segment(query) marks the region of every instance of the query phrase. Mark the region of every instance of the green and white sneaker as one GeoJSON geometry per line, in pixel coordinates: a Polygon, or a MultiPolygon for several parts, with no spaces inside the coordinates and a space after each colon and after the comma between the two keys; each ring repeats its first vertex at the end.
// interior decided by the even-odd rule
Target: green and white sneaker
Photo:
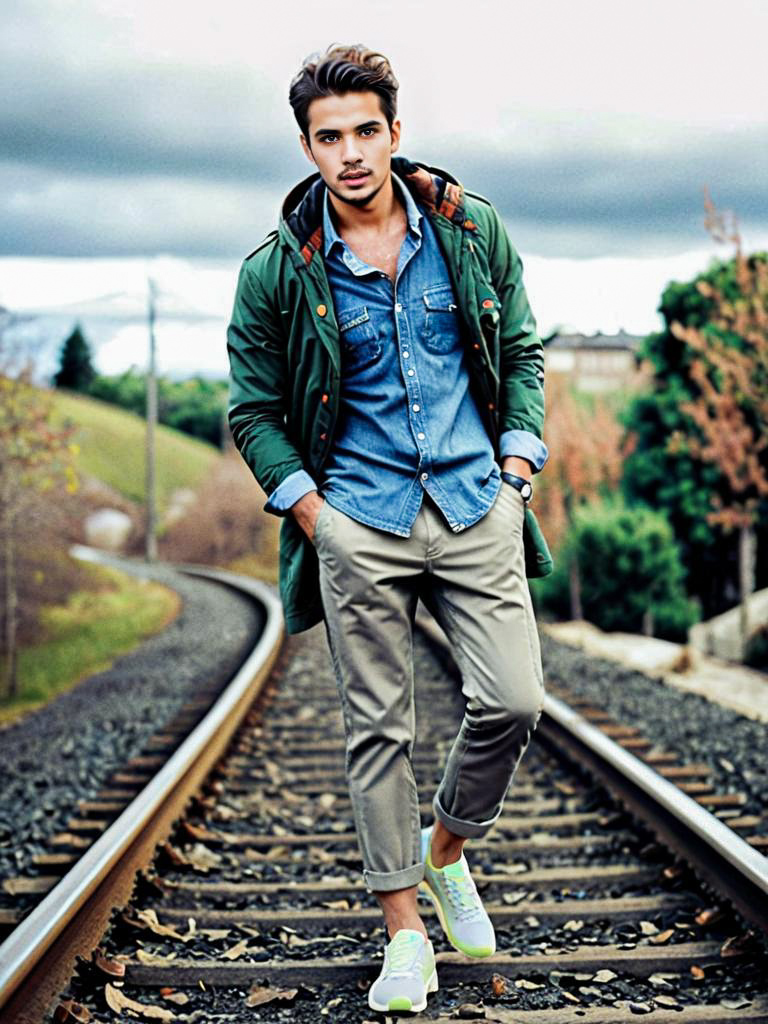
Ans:
{"type": "Polygon", "coordinates": [[[421,1011],[427,1007],[427,993],[437,991],[438,984],[433,944],[419,931],[411,929],[399,929],[386,947],[383,967],[380,974],[369,988],[368,1001],[370,1008],[380,1011],[421,1011]]]}
{"type": "Polygon", "coordinates": [[[432,900],[442,927],[451,945],[457,950],[469,956],[480,958],[493,955],[496,950],[496,940],[493,926],[478,893],[463,852],[458,861],[438,869],[433,866],[430,857],[432,826],[421,829],[421,851],[425,866],[424,879],[419,886],[432,900]]]}

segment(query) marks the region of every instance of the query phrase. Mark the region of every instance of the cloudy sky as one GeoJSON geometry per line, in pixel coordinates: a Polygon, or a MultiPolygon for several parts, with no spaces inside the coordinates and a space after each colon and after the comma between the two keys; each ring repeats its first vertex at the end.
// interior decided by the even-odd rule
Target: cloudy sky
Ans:
{"type": "Polygon", "coordinates": [[[524,260],[526,284],[542,333],[558,326],[579,330],[655,330],[659,292],[670,278],[686,278],[724,252],[703,229],[703,186],[707,186],[717,206],[737,213],[747,249],[768,247],[768,110],[764,49],[768,28],[767,0],[632,0],[521,0],[427,3],[420,0],[294,1],[273,7],[237,0],[195,6],[179,0],[3,0],[0,20],[0,303],[15,309],[86,317],[105,370],[141,361],[144,334],[140,317],[147,269],[159,280],[165,317],[160,344],[169,370],[184,362],[210,370],[226,366],[220,330],[229,312],[238,262],[273,225],[283,195],[312,169],[298,147],[298,129],[287,102],[288,83],[304,56],[335,41],[362,41],[388,54],[400,82],[401,154],[447,169],[496,203],[524,260]]]}

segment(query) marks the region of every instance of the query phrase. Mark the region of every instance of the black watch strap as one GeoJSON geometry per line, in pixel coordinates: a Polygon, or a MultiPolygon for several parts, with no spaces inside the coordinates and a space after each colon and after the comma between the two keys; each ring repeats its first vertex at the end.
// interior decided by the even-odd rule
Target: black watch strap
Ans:
{"type": "Polygon", "coordinates": [[[531,499],[533,494],[533,488],[530,481],[523,477],[506,471],[501,471],[501,479],[510,484],[519,490],[524,500],[528,503],[531,499]]]}

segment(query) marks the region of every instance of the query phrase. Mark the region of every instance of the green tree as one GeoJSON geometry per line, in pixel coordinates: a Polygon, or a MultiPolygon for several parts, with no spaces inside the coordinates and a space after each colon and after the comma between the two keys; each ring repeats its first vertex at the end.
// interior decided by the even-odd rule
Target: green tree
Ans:
{"type": "MultiPolygon", "coordinates": [[[[659,308],[666,329],[647,336],[639,353],[649,373],[651,391],[635,396],[621,418],[630,435],[621,486],[628,504],[643,503],[666,513],[680,547],[686,571],[688,593],[699,597],[705,619],[732,607],[739,599],[739,533],[712,519],[713,508],[732,505],[734,490],[721,461],[702,458],[696,442],[707,441],[691,410],[706,401],[698,368],[702,354],[689,341],[700,332],[713,332],[715,313],[713,296],[734,301],[742,294],[736,259],[713,260],[708,269],[689,282],[671,282],[664,291],[659,308]]],[[[755,535],[759,552],[768,542],[768,504],[764,499],[754,511],[755,535]]],[[[759,587],[768,581],[768,566],[758,558],[756,566],[756,582],[759,587]]],[[[728,343],[744,349],[746,343],[733,333],[728,343]]],[[[767,454],[764,448],[759,457],[765,469],[767,454]]],[[[768,259],[768,254],[756,254],[752,259],[768,259]]]]}
{"type": "Polygon", "coordinates": [[[20,543],[28,537],[35,510],[43,496],[62,489],[72,493],[77,489],[77,478],[73,462],[78,447],[70,440],[74,427],[55,426],[51,393],[34,386],[32,362],[22,359],[7,338],[7,328],[13,325],[10,319],[0,323],[0,575],[2,587],[0,647],[3,657],[0,673],[4,696],[15,696],[18,691],[18,665],[17,658],[20,579],[18,561],[20,543]]]}
{"type": "Polygon", "coordinates": [[[92,364],[90,346],[79,324],[77,324],[71,333],[63,343],[60,354],[60,366],[53,379],[54,385],[59,388],[64,388],[74,391],[88,393],[95,376],[95,370],[92,364]]]}

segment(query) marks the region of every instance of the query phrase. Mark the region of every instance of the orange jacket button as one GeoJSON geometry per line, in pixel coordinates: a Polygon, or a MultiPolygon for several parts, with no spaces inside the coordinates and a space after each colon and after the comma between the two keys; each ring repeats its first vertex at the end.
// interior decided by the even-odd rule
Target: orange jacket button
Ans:
{"type": "Polygon", "coordinates": [[[325,404],[327,403],[329,399],[329,395],[325,392],[322,396],[322,403],[325,404]]]}
{"type": "Polygon", "coordinates": [[[327,436],[327,433],[323,433],[320,435],[320,439],[322,440],[326,440],[327,436]]]}
{"type": "Polygon", "coordinates": [[[494,403],[490,402],[488,404],[488,408],[491,410],[493,410],[495,406],[494,407],[494,403]]]}
{"type": "Polygon", "coordinates": [[[480,349],[480,344],[476,342],[473,345],[474,349],[480,349]]]}
{"type": "Polygon", "coordinates": [[[487,298],[487,299],[483,300],[482,304],[483,308],[487,309],[492,308],[493,304],[493,300],[487,298]]]}
{"type": "Polygon", "coordinates": [[[327,309],[326,305],[321,303],[317,306],[316,311],[319,316],[323,317],[327,314],[327,309]]]}

